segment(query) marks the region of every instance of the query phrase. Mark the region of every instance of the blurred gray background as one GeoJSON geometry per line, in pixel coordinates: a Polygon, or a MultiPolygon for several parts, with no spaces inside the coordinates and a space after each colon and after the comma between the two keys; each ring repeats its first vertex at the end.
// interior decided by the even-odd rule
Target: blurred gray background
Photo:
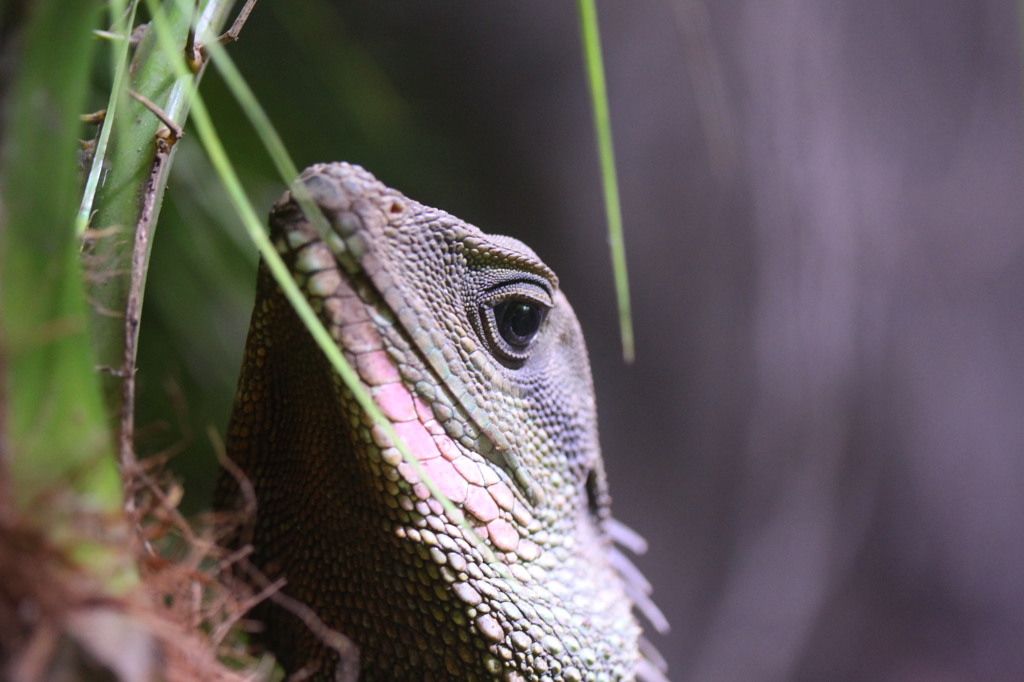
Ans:
{"type": "MultiPolygon", "coordinates": [[[[230,49],[300,165],[341,159],[358,162],[413,198],[445,209],[485,229],[522,238],[556,269],[587,333],[598,392],[602,436],[617,516],[649,538],[651,551],[639,560],[674,630],[653,637],[677,681],[830,680],[1024,680],[1024,191],[1019,18],[1011,0],[640,0],[599,3],[636,322],[637,361],[626,367],[621,358],[589,104],[573,3],[362,0],[297,3],[261,0],[239,42],[230,49]]],[[[184,450],[175,460],[193,509],[206,505],[212,473],[208,428],[224,429],[252,300],[255,251],[239,235],[216,185],[186,135],[156,243],[142,341],[140,422],[150,451],[184,450]]],[[[267,209],[283,187],[214,73],[203,84],[222,132],[260,210],[267,209]]]]}

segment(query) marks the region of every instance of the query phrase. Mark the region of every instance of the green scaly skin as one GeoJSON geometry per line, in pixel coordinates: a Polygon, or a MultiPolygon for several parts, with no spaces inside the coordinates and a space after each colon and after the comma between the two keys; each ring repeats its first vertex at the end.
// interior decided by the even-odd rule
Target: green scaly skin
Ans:
{"type": "MultiPolygon", "coordinates": [[[[322,355],[263,264],[226,450],[253,486],[258,507],[253,524],[236,532],[235,545],[252,538],[252,563],[270,578],[285,577],[285,594],[311,607],[327,626],[347,636],[359,647],[360,680],[632,680],[647,665],[637,646],[641,633],[624,582],[613,565],[611,542],[605,530],[609,501],[598,441],[591,374],[581,330],[555,276],[528,247],[511,238],[488,235],[450,215],[408,199],[356,165],[338,163],[313,166],[299,177],[329,222],[331,232],[322,239],[288,192],[271,211],[271,238],[329,332],[406,445],[457,511],[446,513],[386,435],[367,418],[322,355]],[[491,550],[484,552],[467,535],[468,524],[491,550]]],[[[337,680],[338,657],[294,615],[267,603],[256,614],[267,623],[264,640],[288,671],[315,671],[311,680],[337,680]]],[[[220,508],[238,507],[241,496],[234,476],[224,475],[217,494],[220,508]]]]}

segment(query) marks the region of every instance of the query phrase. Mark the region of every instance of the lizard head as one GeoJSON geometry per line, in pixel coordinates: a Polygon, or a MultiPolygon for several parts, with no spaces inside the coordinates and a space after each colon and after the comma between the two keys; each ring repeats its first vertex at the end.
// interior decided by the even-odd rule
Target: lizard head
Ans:
{"type": "MultiPolygon", "coordinates": [[[[606,526],[608,499],[599,449],[590,369],[580,327],[554,273],[525,244],[507,237],[489,235],[445,212],[424,206],[389,188],[358,166],[338,163],[311,166],[271,212],[271,238],[312,307],[391,429],[383,428],[368,417],[349,386],[334,375],[264,266],[226,449],[255,488],[254,563],[288,580],[287,593],[316,606],[327,623],[351,636],[360,647],[368,679],[440,679],[538,680],[558,670],[557,679],[582,680],[586,670],[602,670],[609,679],[631,679],[639,663],[638,627],[624,583],[614,566],[606,526]],[[403,457],[396,435],[412,457],[403,457]],[[453,505],[443,504],[431,486],[453,505]]],[[[285,618],[268,628],[268,640],[292,669],[324,657],[321,644],[301,626],[285,618]]]]}
{"type": "MultiPolygon", "coordinates": [[[[487,234],[448,213],[425,206],[384,185],[359,166],[339,163],[314,166],[304,172],[292,193],[279,206],[279,211],[293,211],[306,193],[327,220],[319,226],[319,239],[371,312],[371,318],[386,321],[378,330],[408,389],[430,407],[453,440],[492,464],[518,497],[532,505],[554,504],[560,508],[572,504],[599,458],[591,374],[582,332],[555,275],[527,245],[513,238],[487,234]]],[[[331,268],[322,252],[304,267],[311,274],[331,268]]],[[[303,223],[304,236],[291,238],[297,244],[310,238],[308,221],[303,223]]],[[[327,325],[338,323],[330,310],[320,310],[327,325]]]]}

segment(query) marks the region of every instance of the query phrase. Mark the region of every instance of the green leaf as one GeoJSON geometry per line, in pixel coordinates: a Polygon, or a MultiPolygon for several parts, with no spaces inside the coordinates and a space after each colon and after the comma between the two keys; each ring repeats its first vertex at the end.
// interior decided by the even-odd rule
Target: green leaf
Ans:
{"type": "Polygon", "coordinates": [[[3,436],[16,502],[22,505],[38,496],[55,492],[65,482],[71,482],[87,501],[107,510],[121,507],[121,489],[87,327],[87,307],[83,292],[74,224],[78,198],[76,153],[96,44],[91,28],[98,25],[104,4],[98,0],[47,0],[30,5],[16,82],[8,96],[11,107],[2,175],[3,213],[0,217],[0,340],[3,356],[3,436]]]}
{"type": "Polygon", "coordinates": [[[596,9],[594,0],[579,0],[578,4],[585,63],[589,82],[597,145],[601,169],[609,238],[616,289],[623,355],[626,362],[632,362],[635,354],[630,301],[621,211],[616,173],[606,86],[596,9]]]}

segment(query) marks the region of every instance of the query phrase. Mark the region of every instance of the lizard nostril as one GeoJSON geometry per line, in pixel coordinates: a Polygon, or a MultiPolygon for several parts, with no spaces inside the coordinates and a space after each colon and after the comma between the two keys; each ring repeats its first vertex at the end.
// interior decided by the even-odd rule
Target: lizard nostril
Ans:
{"type": "Polygon", "coordinates": [[[405,207],[403,203],[395,199],[390,205],[389,212],[393,214],[398,214],[403,212],[405,207]]]}

